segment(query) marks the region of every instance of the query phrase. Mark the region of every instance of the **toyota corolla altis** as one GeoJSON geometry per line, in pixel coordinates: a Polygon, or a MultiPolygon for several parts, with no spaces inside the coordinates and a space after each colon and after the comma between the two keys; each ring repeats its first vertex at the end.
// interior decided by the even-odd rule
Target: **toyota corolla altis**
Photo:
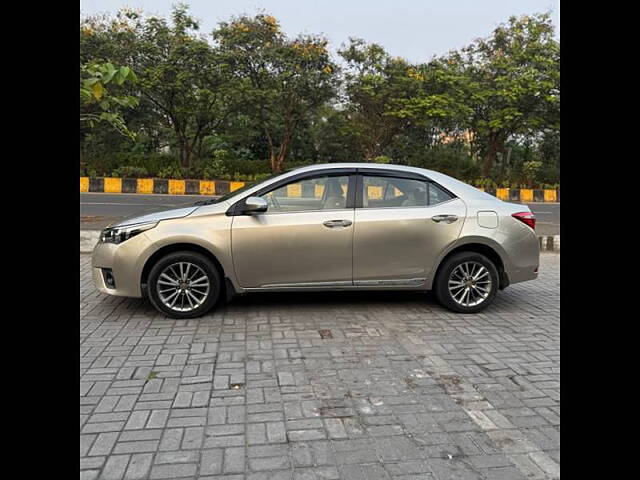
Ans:
{"type": "Polygon", "coordinates": [[[538,277],[539,246],[535,232],[535,217],[526,205],[504,202],[469,185],[436,171],[386,164],[340,163],[302,167],[232,192],[218,199],[201,202],[191,206],[130,218],[111,225],[103,231],[92,260],[94,282],[100,291],[112,295],[131,297],[148,296],[154,307],[174,319],[201,316],[223,299],[235,294],[258,291],[380,290],[433,290],[440,303],[452,311],[464,313],[478,312],[491,304],[499,289],[538,277]]]}

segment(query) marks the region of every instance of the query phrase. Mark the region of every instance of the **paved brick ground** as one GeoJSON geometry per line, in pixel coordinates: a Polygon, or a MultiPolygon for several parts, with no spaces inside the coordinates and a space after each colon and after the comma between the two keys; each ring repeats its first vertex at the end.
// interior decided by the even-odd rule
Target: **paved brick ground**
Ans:
{"type": "Polygon", "coordinates": [[[80,315],[80,479],[314,479],[438,479],[546,479],[559,477],[560,408],[559,403],[559,254],[544,254],[539,280],[507,288],[484,314],[467,316],[448,313],[427,295],[394,293],[256,294],[239,299],[203,319],[176,322],[160,315],[145,301],[107,297],[96,292],[91,282],[89,256],[81,254],[80,315]]]}

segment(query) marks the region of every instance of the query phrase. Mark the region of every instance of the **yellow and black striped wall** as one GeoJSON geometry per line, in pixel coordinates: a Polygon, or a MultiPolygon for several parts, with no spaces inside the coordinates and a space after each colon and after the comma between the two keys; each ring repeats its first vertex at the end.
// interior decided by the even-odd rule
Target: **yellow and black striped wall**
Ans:
{"type": "Polygon", "coordinates": [[[228,193],[244,186],[246,182],[193,180],[182,180],[147,178],[140,178],[136,179],[126,178],[94,177],[80,177],[80,192],[119,193],[164,194],[180,195],[184,194],[191,195],[207,195],[216,196],[228,193]]]}
{"type": "Polygon", "coordinates": [[[560,189],[521,189],[505,188],[489,189],[479,188],[479,189],[499,198],[500,199],[506,201],[513,201],[526,203],[543,202],[550,202],[548,203],[560,202],[560,189]]]}
{"type": "MultiPolygon", "coordinates": [[[[184,180],[145,178],[132,179],[128,178],[98,177],[80,177],[80,192],[119,193],[137,193],[144,194],[201,195],[218,196],[234,191],[244,186],[246,182],[195,180],[184,180]]],[[[517,201],[525,203],[540,202],[560,202],[560,189],[514,189],[508,188],[486,189],[479,189],[506,201],[517,201]]],[[[303,194],[299,185],[291,185],[287,192],[288,196],[295,197],[303,194]]],[[[374,192],[369,196],[375,198],[374,192]]],[[[319,192],[313,192],[312,196],[319,192]]],[[[373,186],[369,188],[380,188],[373,186]]]]}

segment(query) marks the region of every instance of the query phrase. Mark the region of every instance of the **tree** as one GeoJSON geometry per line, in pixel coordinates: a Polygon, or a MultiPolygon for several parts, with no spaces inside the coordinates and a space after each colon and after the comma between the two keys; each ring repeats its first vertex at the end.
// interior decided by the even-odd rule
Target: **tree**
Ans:
{"type": "Polygon", "coordinates": [[[465,102],[472,111],[467,120],[469,129],[473,132],[479,154],[482,158],[482,176],[489,177],[498,153],[504,152],[505,143],[515,135],[532,135],[545,130],[559,128],[559,103],[560,99],[559,80],[559,44],[553,35],[554,30],[549,13],[531,16],[511,17],[507,24],[498,26],[489,38],[476,40],[472,45],[443,59],[453,72],[463,71],[467,78],[465,89],[465,102]]]}
{"type": "Polygon", "coordinates": [[[201,154],[204,138],[216,130],[225,120],[232,106],[228,93],[230,76],[217,53],[207,41],[192,34],[199,29],[198,23],[187,14],[187,6],[179,5],[173,8],[172,17],[173,25],[169,25],[163,19],[149,18],[141,30],[139,50],[134,60],[140,71],[141,94],[155,106],[159,117],[174,130],[179,151],[180,164],[184,167],[191,167],[192,156],[201,154]]]}
{"type": "Polygon", "coordinates": [[[139,94],[149,113],[148,123],[164,126],[173,130],[181,166],[189,168],[193,157],[202,154],[204,138],[217,130],[225,121],[234,104],[229,95],[229,82],[232,78],[216,51],[205,38],[196,35],[200,25],[189,15],[187,5],[180,4],[172,8],[171,23],[162,18],[147,17],[130,10],[121,10],[115,19],[93,18],[85,20],[85,29],[92,42],[85,40],[98,54],[126,58],[136,70],[139,80],[137,85],[139,94]],[[101,37],[101,42],[94,38],[101,37]]]}
{"type": "Polygon", "coordinates": [[[420,79],[414,68],[401,58],[393,58],[378,44],[366,44],[363,40],[352,38],[347,46],[338,52],[347,63],[345,78],[345,87],[347,104],[346,108],[353,133],[359,143],[362,157],[365,161],[371,161],[381,155],[408,122],[406,115],[398,114],[402,107],[402,102],[410,98],[417,90],[420,79]]]}
{"type": "Polygon", "coordinates": [[[334,95],[336,66],[331,62],[324,38],[310,36],[301,36],[289,40],[283,33],[274,17],[262,13],[252,17],[242,16],[221,24],[212,34],[226,62],[240,83],[238,93],[244,106],[244,113],[256,123],[263,133],[269,152],[272,172],[280,172],[286,160],[294,136],[304,122],[334,95]]]}

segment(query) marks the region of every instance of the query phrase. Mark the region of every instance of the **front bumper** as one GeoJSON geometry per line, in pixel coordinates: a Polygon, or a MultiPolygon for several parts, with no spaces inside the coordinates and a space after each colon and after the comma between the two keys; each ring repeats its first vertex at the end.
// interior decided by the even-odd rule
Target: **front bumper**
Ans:
{"type": "Polygon", "coordinates": [[[100,292],[111,295],[138,298],[142,297],[141,285],[142,271],[145,263],[151,253],[151,243],[144,233],[140,234],[120,244],[106,243],[99,243],[95,246],[92,257],[93,277],[94,284],[100,292]],[[115,288],[108,287],[104,280],[103,269],[110,269],[115,280],[115,288]]]}

